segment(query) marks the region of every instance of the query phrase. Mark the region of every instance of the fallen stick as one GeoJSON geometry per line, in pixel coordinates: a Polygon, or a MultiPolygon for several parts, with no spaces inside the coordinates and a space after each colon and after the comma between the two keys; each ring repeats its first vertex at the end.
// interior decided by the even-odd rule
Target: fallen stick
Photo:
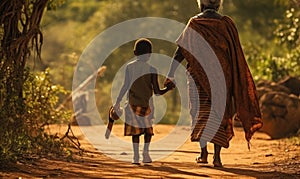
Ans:
{"type": "Polygon", "coordinates": [[[99,76],[102,76],[103,74],[106,70],[107,69],[106,66],[103,66],[101,67],[95,72],[91,75],[84,81],[74,90],[72,92],[59,106],[60,107],[56,108],[57,111],[62,110],[60,109],[64,108],[65,104],[71,100],[73,98],[71,97],[77,94],[75,93],[77,93],[84,88],[95,78],[99,76]]]}

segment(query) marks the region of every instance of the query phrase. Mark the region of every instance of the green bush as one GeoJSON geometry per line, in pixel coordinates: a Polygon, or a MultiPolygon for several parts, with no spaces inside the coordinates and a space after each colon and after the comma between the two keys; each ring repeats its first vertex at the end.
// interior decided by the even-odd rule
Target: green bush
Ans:
{"type": "Polygon", "coordinates": [[[283,19],[279,20],[274,20],[277,27],[274,32],[274,41],[275,42],[271,41],[272,45],[272,49],[267,49],[261,44],[246,44],[245,49],[246,58],[254,75],[254,79],[257,81],[262,79],[264,80],[277,81],[287,76],[291,76],[300,77],[300,48],[299,46],[300,40],[299,36],[300,30],[299,26],[300,22],[298,16],[299,12],[292,8],[285,12],[283,19]]]}
{"type": "MultiPolygon", "coordinates": [[[[18,112],[15,108],[9,108],[9,105],[5,105],[1,104],[2,109],[0,113],[1,130],[0,131],[0,163],[1,165],[7,162],[13,162],[22,159],[30,158],[33,156],[37,155],[41,156],[51,154],[51,153],[62,154],[66,145],[63,141],[61,141],[57,135],[50,135],[46,129],[48,125],[66,123],[70,118],[71,112],[67,110],[56,110],[60,101],[59,96],[68,93],[62,87],[52,84],[48,71],[37,73],[30,73],[28,69],[24,75],[25,82],[23,88],[23,102],[17,105],[21,109],[23,110],[23,113],[18,112]]],[[[1,102],[6,101],[5,97],[7,92],[5,88],[1,88],[1,102]]],[[[12,99],[11,98],[10,103],[17,102],[12,99]]],[[[1,87],[5,84],[2,80],[1,87]]]]}
{"type": "Polygon", "coordinates": [[[287,76],[289,76],[300,77],[300,48],[292,50],[291,52],[286,54],[283,56],[275,56],[270,53],[266,53],[261,49],[255,49],[255,47],[250,46],[246,46],[246,58],[249,64],[251,71],[253,74],[255,81],[263,80],[276,81],[277,81],[287,76]]]}

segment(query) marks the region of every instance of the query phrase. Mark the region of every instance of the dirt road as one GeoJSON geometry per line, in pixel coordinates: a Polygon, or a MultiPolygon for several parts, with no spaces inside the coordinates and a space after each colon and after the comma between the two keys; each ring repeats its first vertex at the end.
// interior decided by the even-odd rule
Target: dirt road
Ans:
{"type": "MultiPolygon", "coordinates": [[[[170,155],[164,158],[147,165],[136,166],[128,162],[119,161],[108,157],[94,148],[85,138],[77,127],[72,127],[75,135],[79,137],[81,144],[86,151],[83,156],[74,154],[72,160],[62,159],[47,159],[43,158],[38,161],[24,164],[20,163],[10,169],[0,172],[0,177],[7,178],[88,178],[208,178],[300,178],[300,146],[295,144],[288,139],[274,140],[270,140],[266,134],[258,132],[254,135],[250,151],[248,150],[243,131],[241,128],[235,128],[235,136],[232,140],[229,149],[222,149],[221,154],[224,168],[214,168],[212,164],[212,159],[213,145],[209,144],[208,147],[210,153],[209,158],[209,164],[205,165],[197,164],[194,161],[199,152],[199,147],[197,143],[192,143],[188,140],[179,148],[170,155]]],[[[155,125],[155,137],[163,136],[173,126],[155,125]]],[[[118,135],[122,136],[122,126],[115,126],[113,131],[121,131],[118,135]]]]}

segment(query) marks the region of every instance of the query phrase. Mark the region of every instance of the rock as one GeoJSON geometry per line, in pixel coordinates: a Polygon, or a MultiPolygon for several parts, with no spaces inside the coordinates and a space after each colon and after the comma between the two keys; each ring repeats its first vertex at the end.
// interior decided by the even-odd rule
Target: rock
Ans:
{"type": "Polygon", "coordinates": [[[290,89],[287,87],[283,85],[277,83],[265,81],[261,81],[259,82],[258,82],[256,86],[257,88],[257,90],[269,91],[278,92],[283,92],[289,94],[291,93],[290,89]]]}
{"type": "Polygon", "coordinates": [[[257,90],[258,99],[260,99],[265,93],[273,91],[269,88],[263,87],[258,87],[257,90]]]}
{"type": "Polygon", "coordinates": [[[272,105],[274,106],[270,106],[272,114],[275,116],[281,117],[285,117],[287,114],[288,113],[286,107],[282,106],[278,106],[272,105]]]}
{"type": "Polygon", "coordinates": [[[264,124],[261,131],[266,133],[273,139],[281,138],[286,137],[297,134],[300,129],[300,80],[296,78],[292,77],[288,77],[277,83],[266,81],[260,81],[257,85],[257,89],[260,106],[262,114],[262,119],[264,124]]]}
{"type": "Polygon", "coordinates": [[[266,133],[267,134],[272,138],[270,139],[277,139],[286,137],[291,135],[295,133],[295,129],[297,131],[295,125],[287,121],[284,118],[276,117],[270,120],[263,120],[264,124],[261,130],[261,131],[266,133]]]}
{"type": "Polygon", "coordinates": [[[273,156],[273,154],[266,154],[265,157],[269,157],[273,156]]]}
{"type": "Polygon", "coordinates": [[[270,81],[264,80],[260,80],[256,85],[257,88],[264,87],[266,87],[270,85],[272,83],[270,81]]]}
{"type": "Polygon", "coordinates": [[[297,95],[295,96],[299,96],[300,94],[300,80],[298,78],[292,77],[286,77],[286,78],[278,82],[278,84],[284,86],[290,90],[292,94],[297,95]]]}
{"type": "Polygon", "coordinates": [[[270,86],[267,87],[269,88],[273,91],[287,93],[285,94],[290,94],[291,92],[288,88],[279,84],[273,83],[272,82],[270,86]]]}

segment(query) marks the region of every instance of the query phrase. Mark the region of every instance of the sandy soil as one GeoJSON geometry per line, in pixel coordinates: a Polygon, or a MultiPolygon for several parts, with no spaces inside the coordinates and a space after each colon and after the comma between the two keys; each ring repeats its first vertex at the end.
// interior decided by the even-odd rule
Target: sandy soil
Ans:
{"type": "MultiPolygon", "coordinates": [[[[250,151],[248,150],[243,131],[241,128],[235,128],[235,136],[232,140],[228,149],[222,149],[221,155],[224,168],[214,168],[212,164],[213,149],[213,145],[209,143],[208,148],[210,153],[209,158],[209,164],[204,165],[195,163],[195,158],[199,153],[199,147],[197,143],[192,143],[188,140],[179,148],[170,155],[164,158],[147,165],[136,166],[128,162],[119,161],[108,157],[94,148],[85,138],[78,127],[74,126],[72,128],[75,134],[80,140],[80,142],[85,151],[83,155],[73,154],[73,159],[60,158],[52,159],[41,158],[32,162],[20,163],[8,169],[0,170],[0,177],[5,178],[300,178],[300,145],[295,145],[290,141],[286,139],[276,140],[270,140],[266,134],[258,132],[254,135],[250,151]]],[[[167,125],[156,125],[154,140],[164,135],[174,126],[167,125]]],[[[119,131],[116,135],[122,136],[123,130],[122,126],[114,126],[114,131],[119,131]]],[[[59,130],[65,131],[64,127],[59,130]]]]}

